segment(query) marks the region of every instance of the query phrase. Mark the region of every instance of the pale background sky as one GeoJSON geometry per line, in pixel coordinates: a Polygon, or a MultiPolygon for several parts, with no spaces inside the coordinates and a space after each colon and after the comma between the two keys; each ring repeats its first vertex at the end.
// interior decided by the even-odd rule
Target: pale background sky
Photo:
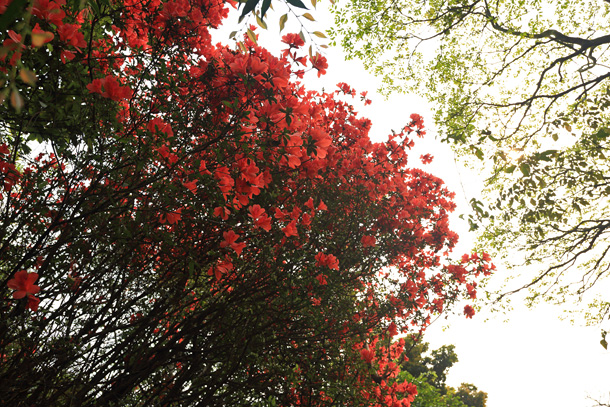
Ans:
{"type": "MultiPolygon", "coordinates": [[[[588,407],[596,404],[588,396],[610,403],[610,351],[604,350],[600,344],[600,328],[575,325],[559,320],[561,309],[547,305],[539,306],[531,310],[517,305],[514,299],[515,310],[506,315],[491,315],[483,311],[470,320],[460,314],[435,322],[423,337],[435,349],[443,345],[455,344],[459,361],[449,372],[447,383],[455,387],[465,381],[488,393],[487,407],[588,407]]],[[[306,74],[304,81],[308,89],[335,90],[337,82],[346,82],[358,92],[367,91],[374,104],[365,107],[355,98],[354,103],[361,115],[372,120],[371,138],[382,141],[393,129],[398,130],[408,123],[411,112],[423,115],[428,135],[423,139],[417,139],[412,164],[420,166],[419,154],[429,153],[435,156],[434,162],[422,168],[442,178],[456,195],[457,212],[450,226],[461,236],[457,254],[468,252],[472,246],[473,236],[469,235],[467,224],[457,218],[458,214],[467,212],[467,202],[477,195],[483,181],[474,173],[456,165],[453,154],[448,146],[435,139],[431,108],[424,99],[407,95],[393,95],[387,100],[375,92],[379,85],[379,79],[366,72],[358,60],[345,61],[340,48],[329,48],[324,52],[329,64],[326,76],[319,77],[313,72],[306,74]]],[[[272,2],[277,11],[265,19],[269,27],[267,31],[260,29],[255,31],[260,34],[259,43],[276,54],[281,48],[278,20],[284,9],[280,2],[272,2]]],[[[310,10],[317,22],[301,19],[309,31],[324,31],[333,25],[332,16],[325,9],[327,2],[321,2],[316,10],[310,10]]],[[[226,44],[229,32],[238,28],[236,19],[229,19],[215,39],[226,44]]],[[[292,14],[282,34],[299,31],[300,27],[292,14]]],[[[502,267],[499,263],[496,279],[504,279],[502,267]]],[[[324,40],[316,39],[318,44],[323,44],[324,40]]]]}

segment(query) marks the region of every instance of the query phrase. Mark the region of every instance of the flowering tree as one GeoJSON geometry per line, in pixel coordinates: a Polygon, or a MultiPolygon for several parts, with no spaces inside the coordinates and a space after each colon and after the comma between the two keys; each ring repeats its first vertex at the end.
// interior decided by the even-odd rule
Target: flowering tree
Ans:
{"type": "Polygon", "coordinates": [[[6,402],[18,405],[385,405],[408,405],[416,392],[415,386],[397,379],[405,342],[392,340],[396,335],[425,327],[430,318],[463,295],[476,296],[476,275],[490,273],[487,255],[465,255],[457,265],[446,260],[458,237],[448,229],[448,213],[453,210],[452,196],[437,177],[406,166],[413,134],[423,134],[421,117],[414,114],[405,129],[380,144],[368,139],[369,121],[358,116],[340,94],[354,95],[347,84],[331,95],[308,91],[297,81],[307,68],[323,72],[327,65],[323,56],[300,56],[301,37],[285,35],[286,51],[277,58],[246,37],[239,51],[211,43],[209,30],[220,25],[230,5],[218,0],[170,0],[65,2],[61,0],[38,0],[30,2],[2,2],[0,12],[10,16],[1,54],[4,83],[0,153],[3,185],[1,218],[0,390],[6,402]]]}

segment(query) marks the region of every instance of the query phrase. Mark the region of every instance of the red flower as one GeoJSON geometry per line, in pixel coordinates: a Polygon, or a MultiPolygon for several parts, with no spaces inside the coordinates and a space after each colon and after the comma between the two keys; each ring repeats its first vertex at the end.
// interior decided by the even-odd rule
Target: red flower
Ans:
{"type": "Polygon", "coordinates": [[[257,221],[260,217],[265,215],[265,211],[264,209],[259,206],[261,205],[255,204],[257,205],[250,206],[249,209],[250,214],[249,215],[253,220],[257,221]]]}
{"type": "Polygon", "coordinates": [[[196,194],[197,190],[197,185],[196,187],[197,181],[196,179],[189,182],[183,182],[183,185],[190,191],[194,194],[196,194]]]}
{"type": "Polygon", "coordinates": [[[393,321],[388,327],[388,333],[390,333],[390,335],[394,336],[398,335],[398,332],[396,324],[393,321]]]}
{"type": "Polygon", "coordinates": [[[427,164],[431,162],[432,162],[433,158],[434,158],[433,156],[429,154],[424,154],[426,155],[421,155],[420,158],[423,164],[427,164]]]}
{"type": "Polygon", "coordinates": [[[56,1],[42,0],[36,0],[32,7],[32,14],[57,26],[62,26],[62,21],[66,15],[64,11],[59,8],[65,4],[65,0],[56,1]]]}
{"type": "Polygon", "coordinates": [[[111,75],[107,75],[105,78],[99,79],[95,79],[89,84],[85,87],[92,93],[97,93],[104,97],[117,101],[130,98],[132,93],[131,89],[127,86],[121,86],[115,77],[111,75]]]}
{"type": "Polygon", "coordinates": [[[258,228],[259,227],[268,232],[271,230],[271,217],[270,219],[267,215],[263,215],[265,216],[256,220],[255,224],[258,228]]]}
{"type": "MultiPolygon", "coordinates": [[[[180,208],[177,210],[172,212],[168,212],[166,215],[166,219],[168,224],[174,224],[178,222],[181,218],[181,214],[182,208],[180,208]]],[[[164,223],[163,219],[160,223],[164,223]]]]}
{"type": "Polygon", "coordinates": [[[326,74],[326,68],[328,68],[328,66],[327,59],[323,56],[317,53],[314,57],[310,57],[310,60],[313,66],[317,71],[318,69],[318,77],[319,77],[324,74],[326,74]]]}
{"type": "Polygon", "coordinates": [[[294,33],[290,33],[282,37],[282,41],[290,46],[290,48],[298,48],[304,45],[304,41],[303,40],[299,35],[299,34],[294,33]]]}
{"type": "Polygon", "coordinates": [[[239,256],[247,243],[243,242],[238,243],[236,242],[240,235],[231,230],[223,233],[224,242],[223,240],[220,245],[223,248],[227,247],[231,247],[239,256]]]}
{"type": "Polygon", "coordinates": [[[226,248],[224,247],[230,246],[235,243],[235,241],[239,238],[239,234],[236,234],[234,231],[230,230],[226,232],[223,232],[223,236],[224,240],[220,245],[221,248],[226,248]]]}
{"type": "Polygon", "coordinates": [[[298,233],[296,225],[296,221],[292,221],[285,227],[281,230],[285,233],[286,237],[294,236],[298,236],[298,233]]]}
{"type": "Polygon", "coordinates": [[[376,238],[373,236],[368,236],[366,235],[361,238],[361,243],[362,243],[364,247],[374,247],[376,244],[376,238]]]}
{"type": "Polygon", "coordinates": [[[465,314],[467,318],[471,318],[474,316],[475,312],[474,308],[472,306],[468,305],[467,304],[464,308],[464,314],[465,314]]]}
{"type": "Polygon", "coordinates": [[[374,351],[372,351],[368,349],[362,349],[360,352],[362,358],[365,362],[371,364],[374,359],[375,355],[374,351]]]}
{"type": "Polygon", "coordinates": [[[12,0],[0,0],[0,14],[4,14],[6,11],[6,10],[10,4],[12,0]]]}
{"type": "Polygon", "coordinates": [[[32,295],[28,295],[28,300],[26,308],[27,308],[35,312],[36,311],[38,310],[40,299],[32,295]]]}
{"type": "Polygon", "coordinates": [[[330,268],[330,269],[339,270],[339,262],[337,258],[333,255],[327,255],[323,253],[319,252],[315,257],[317,267],[321,267],[326,266],[330,268]]]}
{"type": "Polygon", "coordinates": [[[416,126],[419,128],[423,128],[423,119],[421,115],[414,113],[410,115],[410,119],[412,120],[412,125],[416,126]]]}
{"type": "Polygon", "coordinates": [[[35,294],[40,291],[40,287],[34,284],[38,277],[38,273],[29,273],[25,270],[21,270],[15,274],[14,278],[8,281],[7,286],[12,289],[17,290],[13,294],[13,299],[19,299],[23,298],[27,295],[35,294]]]}
{"type": "Polygon", "coordinates": [[[76,24],[63,24],[57,28],[57,32],[61,40],[67,44],[72,46],[79,50],[87,46],[87,44],[84,39],[84,35],[79,31],[80,25],[76,24]]]}
{"type": "Polygon", "coordinates": [[[230,210],[228,208],[224,207],[216,207],[214,210],[214,216],[220,217],[221,219],[226,220],[227,220],[230,214],[230,210]]]}

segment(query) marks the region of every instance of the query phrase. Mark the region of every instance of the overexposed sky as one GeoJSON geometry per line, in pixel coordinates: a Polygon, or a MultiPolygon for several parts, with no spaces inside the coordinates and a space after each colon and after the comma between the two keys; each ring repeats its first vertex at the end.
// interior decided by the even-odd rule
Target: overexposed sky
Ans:
{"type": "MultiPolygon", "coordinates": [[[[610,351],[604,350],[600,344],[600,328],[578,326],[559,320],[561,309],[544,304],[531,310],[518,305],[514,299],[515,310],[505,315],[492,315],[483,311],[470,320],[461,315],[455,315],[446,320],[439,320],[430,327],[424,338],[435,349],[443,345],[454,344],[460,361],[449,371],[448,384],[456,387],[463,382],[471,383],[488,393],[487,407],[587,407],[596,405],[587,396],[610,402],[610,351]]],[[[435,139],[430,106],[420,97],[405,95],[393,95],[387,100],[375,92],[380,83],[379,79],[367,73],[358,60],[345,61],[340,48],[329,48],[325,52],[329,65],[326,75],[320,78],[313,72],[308,73],[303,80],[308,89],[332,91],[338,82],[346,82],[358,92],[367,91],[374,104],[365,107],[354,98],[354,103],[361,115],[372,120],[371,138],[382,141],[393,130],[399,130],[408,122],[410,113],[420,113],[424,118],[428,134],[424,139],[417,139],[412,163],[420,167],[419,154],[429,153],[436,157],[434,162],[422,168],[442,178],[456,195],[457,210],[451,226],[460,236],[460,242],[455,254],[471,251],[473,240],[466,223],[457,218],[458,214],[467,212],[469,199],[478,196],[483,181],[476,174],[456,164],[453,153],[448,146],[435,139]]],[[[278,52],[281,48],[278,20],[284,9],[280,2],[273,2],[276,12],[269,11],[268,30],[258,29],[259,43],[273,52],[278,52]]],[[[333,25],[332,16],[325,9],[329,2],[321,2],[316,10],[310,10],[317,22],[301,19],[309,31],[324,31],[333,25]]],[[[214,39],[228,44],[228,33],[239,28],[235,19],[229,19],[214,39]]],[[[300,31],[300,26],[291,14],[283,34],[300,31]]],[[[504,280],[506,273],[499,263],[496,279],[504,280]]]]}

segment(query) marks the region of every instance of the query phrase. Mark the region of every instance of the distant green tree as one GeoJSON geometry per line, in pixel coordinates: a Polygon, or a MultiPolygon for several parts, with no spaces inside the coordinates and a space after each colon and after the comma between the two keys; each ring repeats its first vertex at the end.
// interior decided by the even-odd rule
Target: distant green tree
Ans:
{"type": "Polygon", "coordinates": [[[462,383],[457,390],[455,394],[464,404],[470,407],[486,407],[487,393],[478,390],[476,386],[472,384],[466,383],[462,383]]]}
{"type": "Polygon", "coordinates": [[[478,390],[476,386],[468,383],[462,383],[458,389],[446,385],[448,371],[458,360],[454,345],[445,345],[435,350],[429,351],[429,342],[417,341],[407,337],[405,354],[409,359],[402,364],[402,371],[397,380],[405,380],[416,385],[418,393],[411,405],[413,407],[486,407],[487,393],[478,390]]]}

